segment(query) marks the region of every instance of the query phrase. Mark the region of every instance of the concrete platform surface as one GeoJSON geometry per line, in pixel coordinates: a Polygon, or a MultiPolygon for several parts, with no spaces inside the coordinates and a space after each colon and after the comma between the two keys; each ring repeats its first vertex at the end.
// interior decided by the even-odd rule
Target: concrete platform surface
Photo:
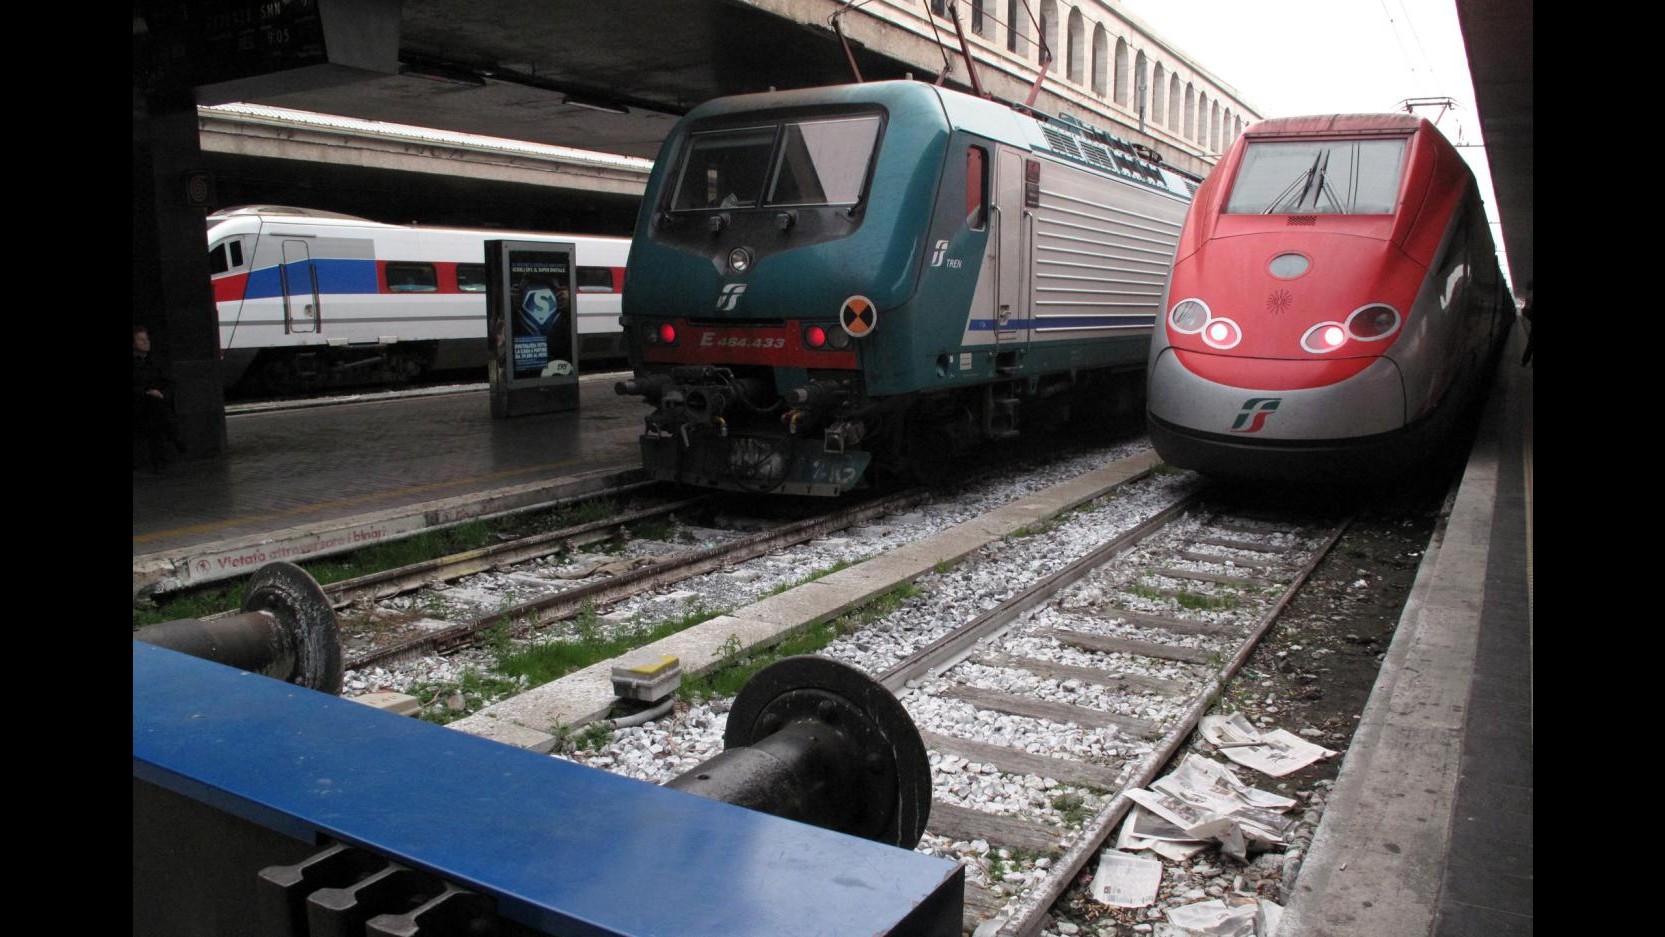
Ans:
{"type": "Polygon", "coordinates": [[[1522,349],[1518,330],[1504,354],[1495,387],[1447,522],[1434,537],[1302,868],[1277,937],[1529,937],[1533,932],[1532,772],[1531,432],[1532,372],[1519,366],[1522,349]]]}
{"type": "Polygon", "coordinates": [[[483,388],[440,395],[389,397],[323,407],[238,413],[227,417],[227,453],[221,460],[179,462],[162,474],[133,473],[134,592],[170,589],[244,575],[268,561],[314,558],[470,519],[581,494],[618,482],[640,479],[638,439],[648,407],[640,398],[617,396],[612,389],[617,374],[582,379],[579,410],[492,420],[488,393],[483,388]]]}

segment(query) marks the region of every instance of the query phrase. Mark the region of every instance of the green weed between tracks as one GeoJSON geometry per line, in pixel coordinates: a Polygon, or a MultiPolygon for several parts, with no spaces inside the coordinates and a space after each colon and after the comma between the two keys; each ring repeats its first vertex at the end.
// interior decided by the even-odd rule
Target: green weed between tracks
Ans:
{"type": "MultiPolygon", "coordinates": [[[[758,672],[770,664],[787,657],[817,653],[839,637],[857,632],[893,612],[905,602],[921,594],[921,589],[910,582],[902,584],[859,608],[838,617],[792,634],[770,647],[734,660],[727,665],[698,678],[684,679],[678,693],[680,698],[692,702],[732,697],[758,672]]],[[[734,650],[738,650],[739,640],[734,636],[734,650]]]]}
{"type": "MultiPolygon", "coordinates": [[[[507,539],[562,529],[615,516],[620,509],[612,499],[591,499],[551,510],[464,523],[366,547],[345,554],[297,563],[322,586],[413,564],[437,557],[480,549],[507,539]]],[[[171,594],[154,603],[147,602],[133,610],[133,628],[180,619],[200,618],[241,607],[245,592],[242,580],[171,594]]]]}
{"type": "Polygon", "coordinates": [[[505,625],[495,626],[484,641],[493,651],[494,661],[487,672],[473,667],[463,672],[458,682],[424,685],[410,692],[423,701],[422,718],[443,724],[461,718],[503,697],[522,692],[694,626],[726,612],[695,606],[677,617],[649,625],[633,624],[611,634],[603,633],[593,607],[586,605],[574,619],[572,637],[518,645],[509,639],[505,625]],[[453,697],[460,691],[464,697],[460,702],[453,697]],[[449,704],[462,702],[461,708],[449,704]]]}

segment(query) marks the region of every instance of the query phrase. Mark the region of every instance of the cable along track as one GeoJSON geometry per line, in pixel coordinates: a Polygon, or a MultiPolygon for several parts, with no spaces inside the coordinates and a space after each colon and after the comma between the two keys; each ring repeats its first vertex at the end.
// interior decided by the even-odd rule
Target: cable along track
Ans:
{"type": "Polygon", "coordinates": [[[878,677],[909,709],[931,754],[935,788],[925,840],[919,848],[960,860],[967,866],[965,930],[979,934],[1032,935],[1040,929],[1044,916],[1120,821],[1131,803],[1124,792],[1153,781],[1314,568],[1345,530],[1347,524],[1313,525],[1225,514],[1187,499],[942,637],[878,677]],[[1002,726],[1002,744],[967,738],[971,726],[1002,726]],[[971,806],[973,789],[995,796],[994,811],[971,806]]]}

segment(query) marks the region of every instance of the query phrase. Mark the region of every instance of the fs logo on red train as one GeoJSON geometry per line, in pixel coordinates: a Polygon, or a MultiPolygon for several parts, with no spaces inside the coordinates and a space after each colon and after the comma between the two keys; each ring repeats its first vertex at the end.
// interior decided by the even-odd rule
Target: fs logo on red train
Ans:
{"type": "Polygon", "coordinates": [[[856,339],[870,334],[876,326],[877,311],[875,306],[864,296],[856,295],[847,299],[841,308],[840,321],[845,332],[856,339]]]}
{"type": "Polygon", "coordinates": [[[1263,429],[1271,413],[1277,410],[1281,402],[1281,398],[1251,398],[1245,401],[1231,428],[1230,432],[1253,433],[1263,429]]]}

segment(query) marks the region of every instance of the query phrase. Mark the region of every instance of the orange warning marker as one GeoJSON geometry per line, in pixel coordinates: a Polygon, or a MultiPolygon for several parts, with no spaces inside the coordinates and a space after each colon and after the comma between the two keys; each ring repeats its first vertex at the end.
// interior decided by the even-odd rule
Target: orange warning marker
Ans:
{"type": "Polygon", "coordinates": [[[865,337],[876,327],[877,313],[876,307],[865,296],[856,295],[846,300],[841,310],[840,321],[845,332],[855,338],[865,337]]]}

